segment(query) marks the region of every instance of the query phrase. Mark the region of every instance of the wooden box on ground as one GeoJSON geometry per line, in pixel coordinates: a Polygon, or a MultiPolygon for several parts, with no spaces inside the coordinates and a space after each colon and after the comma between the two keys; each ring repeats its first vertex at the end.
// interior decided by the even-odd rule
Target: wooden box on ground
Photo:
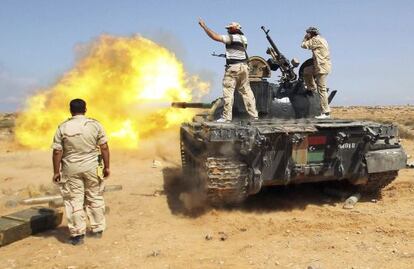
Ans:
{"type": "Polygon", "coordinates": [[[11,243],[29,236],[47,230],[56,228],[62,221],[63,212],[54,209],[41,207],[33,207],[28,209],[27,209],[4,216],[0,217],[0,247],[11,243]]]}

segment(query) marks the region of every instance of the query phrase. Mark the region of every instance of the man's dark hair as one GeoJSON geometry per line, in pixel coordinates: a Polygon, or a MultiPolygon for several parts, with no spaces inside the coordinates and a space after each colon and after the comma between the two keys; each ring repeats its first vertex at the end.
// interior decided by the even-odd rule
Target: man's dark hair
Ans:
{"type": "Polygon", "coordinates": [[[70,103],[70,112],[74,114],[78,113],[83,114],[86,112],[86,102],[84,100],[80,99],[73,99],[70,103]]]}

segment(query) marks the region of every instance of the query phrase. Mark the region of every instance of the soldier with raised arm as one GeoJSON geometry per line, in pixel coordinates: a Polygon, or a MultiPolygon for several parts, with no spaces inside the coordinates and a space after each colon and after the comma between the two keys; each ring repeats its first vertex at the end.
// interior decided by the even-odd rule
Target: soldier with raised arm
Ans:
{"type": "Polygon", "coordinates": [[[109,166],[109,150],[105,133],[100,123],[96,120],[85,117],[86,107],[85,101],[81,99],[75,99],[70,102],[70,110],[72,117],[59,125],[53,140],[53,171],[54,169],[53,182],[58,183],[64,202],[70,236],[70,243],[74,245],[79,245],[83,243],[86,232],[86,214],[89,219],[92,237],[101,238],[106,226],[104,212],[105,214],[105,207],[103,195],[104,187],[104,178],[108,177],[110,173],[109,166]],[[101,152],[103,163],[103,171],[99,164],[100,156],[101,152]],[[84,207],[87,210],[85,215],[84,207]]]}
{"type": "Polygon", "coordinates": [[[226,26],[228,33],[227,35],[219,35],[207,27],[204,21],[200,18],[199,24],[210,38],[216,41],[224,43],[226,48],[226,66],[223,81],[223,89],[224,109],[222,117],[216,121],[219,122],[230,122],[232,119],[232,111],[234,100],[234,92],[236,88],[242,96],[248,114],[254,119],[258,119],[258,111],[257,113],[255,98],[250,87],[249,77],[247,48],[247,39],[241,30],[240,24],[236,22],[233,22],[226,26]]]}
{"type": "Polygon", "coordinates": [[[318,119],[323,119],[330,118],[330,109],[328,101],[328,97],[326,83],[327,85],[327,76],[331,71],[331,64],[329,48],[327,41],[322,37],[321,37],[318,29],[314,27],[310,27],[306,30],[306,34],[302,42],[301,46],[302,48],[312,50],[313,58],[313,67],[307,68],[304,73],[304,80],[306,85],[308,89],[313,91],[317,91],[320,97],[321,109],[321,115],[314,117],[318,119]]]}

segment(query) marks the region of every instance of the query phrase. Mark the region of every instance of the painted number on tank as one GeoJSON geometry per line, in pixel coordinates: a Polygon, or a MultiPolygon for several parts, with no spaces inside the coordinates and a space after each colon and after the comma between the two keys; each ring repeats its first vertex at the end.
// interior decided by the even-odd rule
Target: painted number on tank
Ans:
{"type": "Polygon", "coordinates": [[[341,149],[355,149],[356,147],[356,143],[345,143],[341,145],[339,145],[340,150],[341,149]]]}

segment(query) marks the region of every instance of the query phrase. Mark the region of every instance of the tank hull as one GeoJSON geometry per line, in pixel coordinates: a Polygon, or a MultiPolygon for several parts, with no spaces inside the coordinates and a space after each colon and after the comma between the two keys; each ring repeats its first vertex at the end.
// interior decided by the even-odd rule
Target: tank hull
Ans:
{"type": "Polygon", "coordinates": [[[293,119],[289,120],[275,119],[263,119],[256,121],[241,120],[228,123],[217,123],[212,121],[202,120],[198,117],[198,121],[181,124],[181,150],[184,173],[194,186],[205,193],[212,204],[226,204],[239,203],[249,196],[260,191],[263,186],[296,184],[322,181],[345,180],[355,185],[360,185],[365,191],[377,192],[396,177],[398,170],[406,166],[407,157],[398,140],[398,131],[395,125],[360,121],[339,120],[293,119]]]}

